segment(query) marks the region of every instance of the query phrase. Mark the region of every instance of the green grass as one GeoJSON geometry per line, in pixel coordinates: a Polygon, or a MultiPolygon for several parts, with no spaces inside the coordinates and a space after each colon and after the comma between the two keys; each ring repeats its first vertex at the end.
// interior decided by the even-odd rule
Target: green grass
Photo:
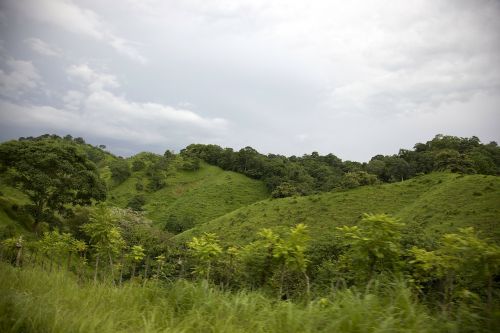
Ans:
{"type": "Polygon", "coordinates": [[[357,292],[353,290],[345,290],[315,301],[308,305],[272,300],[256,292],[246,292],[232,293],[220,291],[204,283],[194,283],[181,280],[171,284],[162,285],[155,282],[147,282],[144,286],[137,283],[129,283],[120,288],[102,284],[78,283],[73,276],[66,272],[49,273],[37,268],[17,269],[0,262],[0,331],[5,332],[206,332],[253,332],[424,332],[457,331],[458,325],[449,320],[446,324],[430,315],[427,309],[416,301],[404,283],[394,283],[370,292],[357,292]]]}
{"type": "Polygon", "coordinates": [[[33,222],[30,217],[17,210],[20,206],[29,202],[28,197],[23,193],[17,189],[8,185],[2,177],[0,177],[0,235],[7,237],[11,235],[25,234],[33,222]]]}
{"type": "Polygon", "coordinates": [[[217,167],[202,163],[198,171],[179,171],[171,172],[167,179],[167,186],[155,192],[141,191],[136,190],[136,183],[141,182],[146,185],[147,181],[143,171],[133,173],[131,177],[117,187],[111,189],[108,196],[111,203],[125,208],[128,202],[134,195],[142,194],[146,200],[144,208],[147,217],[160,225],[164,224],[169,218],[191,218],[194,225],[206,222],[239,208],[263,199],[269,196],[264,184],[260,181],[254,180],[240,174],[223,170],[217,167]]]}
{"type": "Polygon", "coordinates": [[[460,227],[473,226],[495,240],[500,242],[500,177],[477,175],[469,175],[465,176],[447,173],[434,173],[398,183],[362,187],[347,191],[326,193],[304,197],[265,200],[240,209],[175,236],[176,241],[183,242],[202,232],[215,232],[220,236],[223,242],[240,244],[252,241],[260,228],[270,228],[283,231],[298,223],[304,223],[309,226],[313,240],[331,238],[339,225],[355,225],[364,213],[386,213],[400,218],[406,225],[406,233],[422,233],[428,237],[435,237],[445,232],[454,232],[460,227]]]}

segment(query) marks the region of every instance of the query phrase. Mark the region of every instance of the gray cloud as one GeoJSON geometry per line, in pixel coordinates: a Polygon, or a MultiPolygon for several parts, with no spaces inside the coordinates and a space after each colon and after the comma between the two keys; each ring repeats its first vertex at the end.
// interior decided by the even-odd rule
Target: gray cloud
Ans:
{"type": "Polygon", "coordinates": [[[4,97],[4,98],[17,99],[21,97],[28,92],[31,91],[40,86],[42,80],[38,72],[30,61],[19,60],[8,57],[7,59],[1,59],[2,65],[5,69],[0,69],[0,95],[4,97]]]}
{"type": "Polygon", "coordinates": [[[476,135],[485,141],[499,140],[500,127],[500,3],[496,1],[447,0],[387,3],[383,1],[225,0],[210,1],[114,0],[50,1],[8,0],[1,8],[3,48],[1,120],[11,124],[10,132],[24,135],[42,129],[79,133],[100,142],[110,141],[117,150],[130,153],[144,149],[176,149],[193,142],[215,143],[238,148],[250,145],[264,152],[299,154],[317,150],[323,153],[332,152],[345,159],[366,160],[378,153],[395,153],[401,147],[409,148],[416,142],[426,140],[438,133],[466,136],[476,135]]]}
{"type": "Polygon", "coordinates": [[[24,41],[24,42],[30,46],[34,51],[42,55],[49,56],[59,57],[62,55],[62,51],[37,38],[29,38],[24,41]]]}
{"type": "Polygon", "coordinates": [[[89,9],[80,7],[70,0],[7,0],[7,5],[17,12],[27,17],[41,22],[46,24],[53,25],[61,29],[93,38],[108,44],[118,52],[134,60],[144,64],[147,60],[136,48],[133,43],[113,33],[110,27],[93,11],[89,9]]]}

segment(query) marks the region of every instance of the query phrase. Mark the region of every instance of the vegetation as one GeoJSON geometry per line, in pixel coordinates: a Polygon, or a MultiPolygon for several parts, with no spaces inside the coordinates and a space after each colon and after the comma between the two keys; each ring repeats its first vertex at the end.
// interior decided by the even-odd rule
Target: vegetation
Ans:
{"type": "Polygon", "coordinates": [[[474,174],[500,175],[500,148],[495,141],[483,145],[477,137],[463,138],[451,136],[438,135],[433,139],[423,144],[418,142],[412,150],[401,149],[398,154],[388,156],[376,155],[367,163],[344,161],[332,154],[322,156],[315,152],[309,155],[287,157],[273,154],[263,155],[250,147],[246,147],[236,152],[229,148],[222,148],[216,145],[191,144],[182,151],[182,155],[201,159],[211,164],[219,166],[225,170],[232,170],[256,179],[262,179],[275,197],[284,197],[296,195],[302,195],[339,189],[347,189],[365,185],[375,184],[377,181],[390,182],[400,181],[435,171],[447,171],[474,174]]]}
{"type": "Polygon", "coordinates": [[[434,173],[413,178],[403,182],[359,187],[351,190],[332,192],[308,196],[266,200],[244,207],[175,236],[175,240],[182,243],[204,232],[219,234],[222,243],[231,244],[243,244],[253,241],[257,232],[264,227],[283,232],[288,228],[300,223],[307,224],[314,243],[315,251],[322,247],[331,247],[332,240],[338,232],[337,227],[356,225],[364,213],[389,214],[399,219],[405,224],[402,228],[404,242],[416,241],[426,244],[433,244],[444,233],[457,232],[458,228],[472,226],[493,238],[496,242],[500,242],[500,232],[498,225],[500,214],[500,180],[497,176],[467,175],[448,173],[434,173]]]}
{"type": "Polygon", "coordinates": [[[6,170],[8,179],[30,198],[31,203],[26,206],[34,217],[35,227],[42,221],[51,221],[55,212],[64,214],[68,212],[67,204],[76,205],[88,205],[94,200],[104,200],[106,193],[105,188],[99,177],[95,166],[75,145],[58,142],[50,140],[34,140],[10,141],[0,146],[0,161],[2,168],[6,170]]]}
{"type": "Polygon", "coordinates": [[[178,332],[360,332],[401,331],[412,332],[461,332],[494,331],[500,324],[500,232],[498,228],[500,191],[495,144],[482,145],[477,138],[467,139],[441,136],[395,156],[377,156],[368,163],[343,162],[334,156],[307,155],[300,158],[261,155],[248,147],[237,153],[209,145],[191,145],[179,155],[167,150],[163,156],[144,152],[125,160],[85,143],[82,138],[47,136],[6,142],[0,146],[0,330],[8,332],[94,332],[178,332]],[[33,209],[43,196],[42,210],[33,209]]]}

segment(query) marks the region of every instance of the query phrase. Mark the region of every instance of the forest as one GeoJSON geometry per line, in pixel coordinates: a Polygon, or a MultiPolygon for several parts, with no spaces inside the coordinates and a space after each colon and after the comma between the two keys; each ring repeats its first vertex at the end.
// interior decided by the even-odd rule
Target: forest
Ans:
{"type": "Polygon", "coordinates": [[[321,155],[317,152],[300,156],[265,155],[250,147],[238,150],[207,144],[191,144],[177,153],[167,149],[163,155],[144,152],[125,158],[110,153],[105,145],[93,146],[80,137],[49,135],[26,137],[0,143],[0,331],[7,332],[496,332],[500,324],[500,149],[496,142],[482,143],[478,137],[465,138],[438,134],[433,139],[392,155],[375,155],[366,163],[343,160],[333,154],[321,155]]]}

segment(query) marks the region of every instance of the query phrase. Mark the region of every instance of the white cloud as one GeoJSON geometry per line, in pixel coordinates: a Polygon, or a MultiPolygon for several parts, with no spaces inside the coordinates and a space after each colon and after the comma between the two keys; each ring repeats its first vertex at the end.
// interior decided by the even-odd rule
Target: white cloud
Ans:
{"type": "Polygon", "coordinates": [[[113,75],[102,73],[97,72],[89,67],[87,64],[82,64],[80,65],[73,65],[66,69],[66,73],[70,76],[82,81],[87,84],[89,89],[93,91],[100,90],[107,88],[115,88],[120,87],[116,77],[113,75]]]}
{"type": "Polygon", "coordinates": [[[56,26],[70,32],[86,36],[102,42],[106,43],[119,53],[129,58],[142,64],[146,64],[147,60],[133,45],[133,43],[115,34],[106,22],[92,10],[80,7],[71,0],[8,0],[7,4],[30,19],[34,19],[44,23],[56,26]]]}
{"type": "Polygon", "coordinates": [[[24,41],[32,50],[42,55],[49,56],[59,57],[62,55],[62,51],[37,38],[29,38],[24,41]]]}
{"type": "Polygon", "coordinates": [[[19,60],[11,58],[4,60],[7,70],[0,69],[0,95],[4,97],[15,99],[19,98],[25,94],[37,88],[42,84],[42,80],[36,69],[30,61],[19,60]]]}
{"type": "Polygon", "coordinates": [[[64,94],[63,99],[64,107],[66,110],[73,111],[77,111],[81,109],[82,105],[83,102],[85,98],[85,94],[79,91],[73,90],[69,90],[64,94]]]}
{"type": "MultiPolygon", "coordinates": [[[[242,147],[249,145],[265,152],[299,154],[313,150],[336,153],[343,158],[366,160],[378,152],[396,153],[400,142],[411,143],[432,138],[437,132],[467,136],[477,135],[482,139],[499,141],[498,113],[500,84],[500,2],[488,0],[426,0],[397,2],[352,0],[307,1],[303,0],[124,0],[52,0],[8,0],[5,26],[11,33],[0,31],[0,38],[5,40],[4,47],[17,51],[21,50],[12,39],[36,36],[64,50],[66,57],[33,59],[34,63],[44,64],[44,82],[54,93],[47,103],[62,111],[76,113],[78,124],[87,124],[100,133],[137,133],[151,140],[177,140],[177,145],[198,141],[203,134],[225,146],[242,147]],[[126,58],[144,62],[142,51],[148,55],[148,66],[130,66],[126,58]]],[[[16,54],[17,58],[27,59],[25,55],[16,54]]],[[[4,75],[12,71],[6,67],[4,75]]]]}
{"type": "MultiPolygon", "coordinates": [[[[98,72],[85,64],[70,66],[66,72],[72,77],[80,81],[87,87],[86,91],[68,90],[62,99],[64,109],[46,105],[37,105],[22,103],[13,103],[0,100],[0,119],[2,123],[25,127],[35,126],[49,130],[82,133],[93,136],[126,142],[133,144],[166,144],[177,141],[182,137],[201,140],[209,138],[217,138],[225,135],[228,124],[225,119],[217,118],[205,118],[191,111],[157,103],[141,103],[131,101],[110,91],[109,88],[117,88],[119,84],[113,75],[98,72]]],[[[187,140],[185,144],[191,143],[187,140]]]]}

